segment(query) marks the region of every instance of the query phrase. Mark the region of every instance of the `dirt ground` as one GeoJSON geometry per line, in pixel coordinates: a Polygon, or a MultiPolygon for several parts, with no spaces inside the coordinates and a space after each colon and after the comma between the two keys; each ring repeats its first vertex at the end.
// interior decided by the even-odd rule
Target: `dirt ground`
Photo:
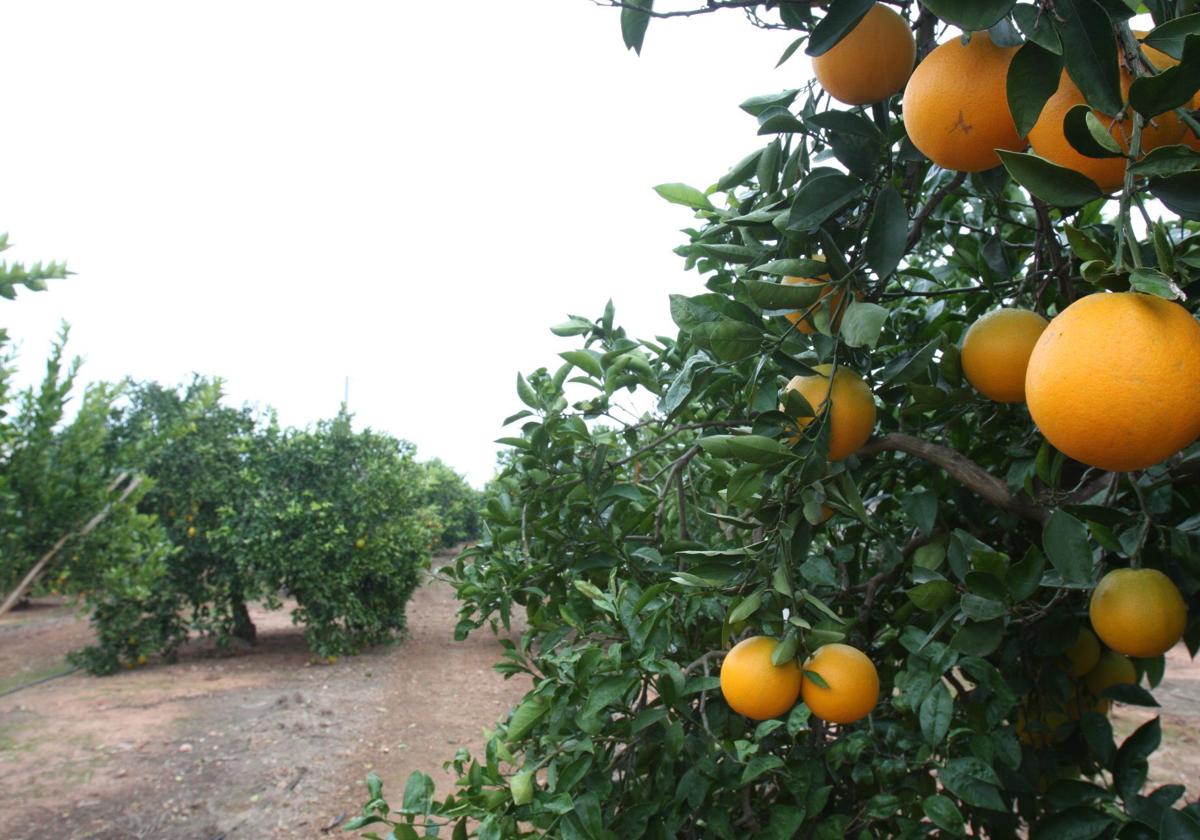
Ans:
{"type": "MultiPolygon", "coordinates": [[[[457,644],[452,638],[457,603],[449,586],[432,580],[418,590],[408,608],[409,635],[403,641],[328,665],[311,665],[300,629],[291,626],[286,612],[254,612],[260,644],[219,653],[200,643],[189,646],[175,665],[157,664],[100,680],[76,671],[65,675],[64,653],[90,643],[89,625],[69,606],[46,599],[0,620],[0,838],[23,840],[53,836],[78,840],[220,840],[336,837],[365,800],[364,776],[372,769],[382,777],[391,800],[399,802],[407,775],[417,768],[431,774],[444,794],[454,778],[441,767],[461,745],[480,751],[483,731],[517,703],[530,684],[524,679],[505,680],[489,667],[501,657],[498,643],[485,631],[457,644]]],[[[1119,738],[1158,712],[1163,717],[1164,745],[1151,766],[1151,784],[1184,783],[1191,799],[1200,794],[1200,670],[1181,647],[1170,653],[1166,679],[1156,691],[1162,710],[1117,707],[1112,716],[1119,738]]]]}
{"type": "MultiPolygon", "coordinates": [[[[431,774],[442,794],[450,789],[454,776],[441,768],[460,746],[482,750],[482,732],[515,705],[529,687],[529,680],[505,680],[490,668],[500,657],[500,647],[488,631],[454,643],[456,602],[449,585],[427,581],[408,604],[409,634],[403,641],[328,665],[311,665],[300,629],[292,626],[286,612],[252,611],[261,642],[219,654],[201,643],[187,647],[175,665],[157,664],[102,679],[76,672],[0,696],[0,837],[15,840],[53,836],[78,840],[237,840],[241,838],[326,838],[343,836],[340,825],[358,813],[366,797],[363,779],[372,769],[384,779],[385,793],[398,804],[408,775],[417,768],[431,774]]],[[[90,643],[90,629],[71,607],[46,599],[0,620],[0,693],[65,670],[64,653],[90,643]]]]}

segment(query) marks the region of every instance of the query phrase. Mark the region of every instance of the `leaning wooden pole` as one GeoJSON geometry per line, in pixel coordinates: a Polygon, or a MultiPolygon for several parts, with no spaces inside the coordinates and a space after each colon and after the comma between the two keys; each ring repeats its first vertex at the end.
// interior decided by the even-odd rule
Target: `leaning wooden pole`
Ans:
{"type": "MultiPolygon", "coordinates": [[[[0,616],[4,615],[14,607],[37,580],[50,562],[72,537],[84,537],[91,533],[108,515],[114,506],[124,501],[141,483],[141,477],[135,477],[125,488],[118,499],[105,505],[103,509],[95,515],[78,531],[66,533],[48,550],[0,605],[0,616]]],[[[123,472],[108,488],[110,493],[129,476],[123,472]]]]}

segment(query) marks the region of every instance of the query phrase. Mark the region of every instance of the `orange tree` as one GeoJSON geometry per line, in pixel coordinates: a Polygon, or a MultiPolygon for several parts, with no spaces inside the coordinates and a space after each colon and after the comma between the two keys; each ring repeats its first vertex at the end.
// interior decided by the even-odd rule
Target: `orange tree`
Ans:
{"type": "Polygon", "coordinates": [[[1149,786],[1148,769],[1162,738],[1158,717],[1118,738],[1108,716],[1112,701],[1152,706],[1170,646],[1200,647],[1196,608],[1200,576],[1200,328],[1195,319],[1200,181],[1192,101],[1200,84],[1200,19],[1189,2],[946,0],[811,3],[716,0],[692,10],[655,11],[652,0],[618,1],[626,44],[639,49],[653,17],[741,8],[758,24],[797,32],[784,57],[820,56],[817,83],[741,103],[762,143],[706,189],[670,183],[657,192],[695,213],[677,253],[700,277],[669,303],[678,334],[638,340],[618,327],[611,304],[599,319],[572,317],[552,331],[577,340],[556,365],[517,380],[522,409],[486,508],[484,539],[459,558],[451,576],[462,602],[459,635],[520,619],[528,625],[497,668],[533,682],[523,702],[494,730],[478,758],[463,750],[453,759],[460,786],[438,800],[427,775],[414,773],[394,811],[375,777],[356,829],[390,824],[391,836],[619,838],[1026,836],[1056,838],[1200,837],[1200,810],[1181,785],[1149,786]],[[999,308],[1035,314],[990,317],[963,347],[968,328],[999,308]],[[1130,26],[1136,11],[1154,17],[1139,37],[1130,26]]]}

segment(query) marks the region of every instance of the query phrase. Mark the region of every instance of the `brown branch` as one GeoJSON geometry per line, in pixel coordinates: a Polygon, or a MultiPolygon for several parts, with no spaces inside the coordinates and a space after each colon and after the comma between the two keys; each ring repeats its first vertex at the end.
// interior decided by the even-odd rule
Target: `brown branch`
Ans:
{"type": "Polygon", "coordinates": [[[901,433],[892,433],[868,442],[857,454],[863,458],[887,451],[898,451],[921,459],[941,468],[961,484],[1001,510],[1038,522],[1043,522],[1049,517],[1049,510],[1035,503],[1013,496],[1004,481],[992,475],[960,453],[948,447],[932,443],[901,433]]]}
{"type": "Polygon", "coordinates": [[[923,226],[933,212],[948,195],[962,185],[966,178],[966,173],[958,171],[952,180],[934,192],[926,203],[914,218],[912,227],[905,245],[905,253],[909,251],[920,241],[923,226]]]}

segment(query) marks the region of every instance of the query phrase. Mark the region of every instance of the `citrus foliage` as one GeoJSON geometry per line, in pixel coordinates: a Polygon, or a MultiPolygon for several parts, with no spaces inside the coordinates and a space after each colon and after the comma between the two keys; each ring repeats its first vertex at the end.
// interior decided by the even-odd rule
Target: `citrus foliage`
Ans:
{"type": "MultiPolygon", "coordinates": [[[[819,85],[751,98],[741,105],[763,143],[706,189],[667,183],[657,192],[696,215],[677,252],[699,276],[669,303],[678,334],[635,340],[616,324],[611,304],[599,319],[572,317],[553,331],[579,340],[555,366],[518,379],[519,426],[486,510],[484,539],[460,557],[451,576],[463,603],[459,634],[524,618],[529,626],[497,669],[532,680],[532,690],[489,739],[479,759],[462,749],[452,762],[461,787],[437,801],[428,776],[414,773],[394,814],[373,777],[370,800],[352,829],[388,822],[398,838],[453,830],[453,836],[578,838],[1042,836],[1176,837],[1200,834],[1200,805],[1181,803],[1182,786],[1145,789],[1149,761],[1162,736],[1157,717],[1118,744],[1106,714],[1111,700],[1150,705],[1165,664],[1159,653],[1134,660],[1135,686],[1105,651],[1082,682],[1070,676],[1092,589],[1108,569],[1142,566],[1163,571],[1181,591],[1188,612],[1182,636],[1194,655],[1200,645],[1197,592],[1200,588],[1200,449],[1188,439],[1148,468],[1119,474],[1067,458],[1044,441],[1023,402],[992,403],[963,377],[961,337],[986,312],[1009,306],[1052,317],[1089,292],[1133,290],[1194,306],[1200,255],[1197,154],[1180,144],[1140,157],[1146,123],[1191,101],[1200,82],[1200,20],[1185,2],[1148,2],[1156,24],[1145,42],[1182,60],[1178,68],[1151,77],[1127,24],[1135,9],[1117,0],[1064,0],[1036,5],[1005,0],[899,3],[917,37],[919,62],[941,41],[948,62],[917,70],[916,115],[906,94],[856,110],[834,106],[819,85]],[[773,666],[786,667],[837,641],[864,653],[879,677],[879,703],[864,721],[829,725],[804,703],[761,723],[734,712],[721,696],[717,664],[738,639],[774,638],[773,666]],[[1115,206],[1087,176],[1020,150],[1065,67],[1096,112],[1128,120],[1130,161],[1115,206]],[[875,437],[839,461],[828,450],[836,416],[785,385],[831,365],[866,380],[879,409],[875,437]],[[960,137],[923,145],[904,131],[949,116],[960,137]],[[817,330],[805,335],[786,315],[807,312],[817,330]],[[1118,65],[1123,55],[1137,77],[1123,93],[1118,65]],[[830,275],[830,286],[782,281],[830,275]],[[974,32],[968,47],[946,23],[974,32]]],[[[838,44],[874,4],[838,2],[761,4],[750,13],[800,31],[793,47],[818,56],[838,44]]],[[[1113,155],[1106,128],[1085,108],[1071,112],[1063,132],[1086,154],[1113,155]]],[[[1135,380],[1144,356],[1120,356],[1124,336],[1114,327],[1102,374],[1135,380]]],[[[625,43],[641,50],[652,2],[623,3],[625,43]]],[[[1113,394],[1084,387],[1057,397],[1103,407],[1113,394]]],[[[1136,427],[1146,399],[1119,419],[1136,427]]]]}

